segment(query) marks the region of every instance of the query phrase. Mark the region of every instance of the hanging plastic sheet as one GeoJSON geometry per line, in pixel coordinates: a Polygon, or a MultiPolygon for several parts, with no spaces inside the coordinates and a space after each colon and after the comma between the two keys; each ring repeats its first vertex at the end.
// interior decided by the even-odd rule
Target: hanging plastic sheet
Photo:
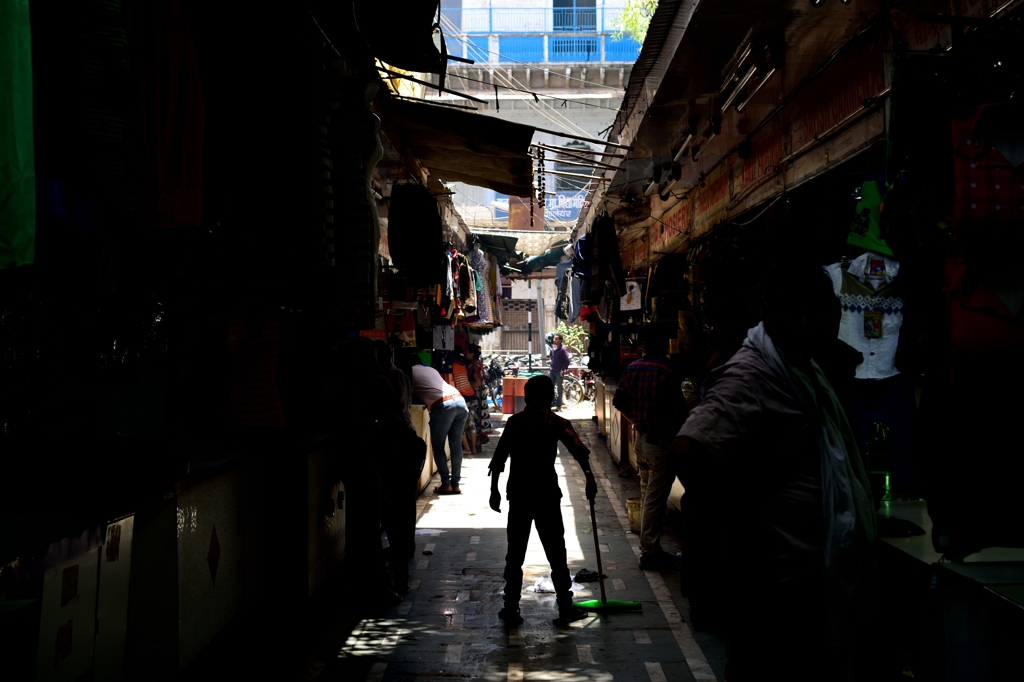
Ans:
{"type": "Polygon", "coordinates": [[[9,0],[0,4],[0,269],[34,263],[36,216],[31,37],[28,0],[9,0]]]}

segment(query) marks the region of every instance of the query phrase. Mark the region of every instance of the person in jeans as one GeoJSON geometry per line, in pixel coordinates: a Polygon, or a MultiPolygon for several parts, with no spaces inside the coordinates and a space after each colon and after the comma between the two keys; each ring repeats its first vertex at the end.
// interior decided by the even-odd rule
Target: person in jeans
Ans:
{"type": "Polygon", "coordinates": [[[580,465],[586,477],[586,495],[590,501],[596,497],[597,485],[589,464],[589,449],[583,443],[570,422],[554,414],[549,407],[555,391],[548,377],[537,376],[530,379],[525,386],[526,410],[509,418],[489,465],[492,480],[489,504],[494,511],[500,512],[499,478],[510,456],[515,462],[506,489],[506,496],[509,502],[504,600],[504,607],[498,615],[510,627],[523,623],[519,608],[523,577],[522,567],[525,559],[531,528],[535,524],[550,565],[559,613],[558,623],[567,623],[584,617],[587,613],[572,605],[571,579],[568,568],[560,500],[562,496],[554,466],[560,441],[580,465]]]}
{"type": "Polygon", "coordinates": [[[430,415],[430,430],[434,461],[441,478],[441,484],[433,492],[444,495],[462,493],[459,487],[463,457],[462,436],[469,413],[466,403],[459,391],[445,381],[435,369],[417,364],[412,370],[413,398],[426,405],[430,415]],[[451,468],[450,474],[444,448],[446,439],[450,448],[451,468]]]}
{"type": "Polygon", "coordinates": [[[675,477],[669,461],[669,447],[687,415],[685,399],[681,386],[682,381],[667,358],[667,339],[664,333],[651,325],[645,331],[645,356],[630,363],[619,382],[613,401],[614,406],[633,422],[637,432],[635,443],[641,489],[642,505],[640,543],[641,547],[640,567],[644,570],[657,570],[674,566],[675,557],[662,550],[660,540],[667,511],[667,502],[675,477]]]}
{"type": "Polygon", "coordinates": [[[549,374],[554,387],[554,406],[555,410],[561,410],[563,401],[563,375],[565,371],[569,366],[571,362],[570,354],[563,344],[563,337],[557,333],[554,337],[554,342],[550,357],[550,365],[549,374]]]}

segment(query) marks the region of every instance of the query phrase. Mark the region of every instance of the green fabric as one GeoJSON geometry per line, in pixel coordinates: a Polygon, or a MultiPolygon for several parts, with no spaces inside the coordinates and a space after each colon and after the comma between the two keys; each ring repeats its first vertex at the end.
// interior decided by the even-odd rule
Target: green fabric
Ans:
{"type": "Polygon", "coordinates": [[[3,0],[0,4],[0,269],[34,263],[36,214],[31,43],[31,32],[28,0],[3,0]]]}
{"type": "Polygon", "coordinates": [[[882,193],[877,180],[867,180],[862,184],[861,199],[856,206],[854,220],[848,236],[847,243],[883,255],[894,257],[893,251],[881,237],[879,219],[882,202],[882,193]]]}

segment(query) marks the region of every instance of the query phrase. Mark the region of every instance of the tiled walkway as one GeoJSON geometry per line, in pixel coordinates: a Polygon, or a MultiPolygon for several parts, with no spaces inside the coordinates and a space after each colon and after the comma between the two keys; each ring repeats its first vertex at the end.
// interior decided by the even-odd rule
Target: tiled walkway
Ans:
{"type": "MultiPolygon", "coordinates": [[[[542,548],[534,532],[527,555],[522,606],[525,623],[519,630],[506,630],[496,616],[502,602],[507,500],[500,515],[488,508],[489,481],[486,467],[497,438],[493,437],[483,453],[464,460],[462,496],[439,497],[426,492],[419,501],[417,564],[412,576],[412,591],[401,604],[359,621],[349,630],[334,633],[334,642],[311,664],[308,679],[382,682],[461,678],[513,682],[535,680],[723,680],[724,650],[716,638],[693,633],[686,621],[687,604],[679,595],[677,573],[638,570],[638,537],[628,532],[625,499],[640,494],[634,481],[618,478],[604,442],[598,439],[592,420],[580,419],[574,423],[593,452],[592,459],[599,486],[596,508],[608,598],[643,601],[643,612],[595,616],[561,628],[551,623],[556,614],[553,594],[538,594],[529,589],[549,572],[542,548]]],[[[562,505],[570,570],[574,575],[581,567],[596,570],[595,551],[583,476],[576,462],[561,449],[557,465],[564,495],[562,505]]],[[[578,600],[599,597],[598,583],[588,583],[575,593],[578,600]]],[[[670,533],[664,540],[665,549],[675,554],[679,543],[670,533]]],[[[586,409],[565,416],[586,418],[586,409]]]]}

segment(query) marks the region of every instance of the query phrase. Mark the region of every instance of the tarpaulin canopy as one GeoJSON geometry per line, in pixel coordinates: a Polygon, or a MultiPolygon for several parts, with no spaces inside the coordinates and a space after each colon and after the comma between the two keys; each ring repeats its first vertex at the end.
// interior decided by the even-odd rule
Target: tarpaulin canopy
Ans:
{"type": "Polygon", "coordinates": [[[506,121],[490,116],[427,104],[391,99],[384,114],[401,136],[401,142],[433,176],[441,180],[484,187],[512,196],[530,196],[532,189],[532,165],[528,150],[535,128],[506,121]]]}
{"type": "Polygon", "coordinates": [[[475,234],[479,242],[482,249],[491,253],[497,258],[500,264],[505,264],[510,258],[518,256],[515,249],[518,239],[514,237],[475,234]]]}
{"type": "Polygon", "coordinates": [[[546,268],[555,266],[565,258],[564,243],[560,247],[550,249],[544,253],[527,259],[520,267],[523,272],[537,272],[546,268]]]}

